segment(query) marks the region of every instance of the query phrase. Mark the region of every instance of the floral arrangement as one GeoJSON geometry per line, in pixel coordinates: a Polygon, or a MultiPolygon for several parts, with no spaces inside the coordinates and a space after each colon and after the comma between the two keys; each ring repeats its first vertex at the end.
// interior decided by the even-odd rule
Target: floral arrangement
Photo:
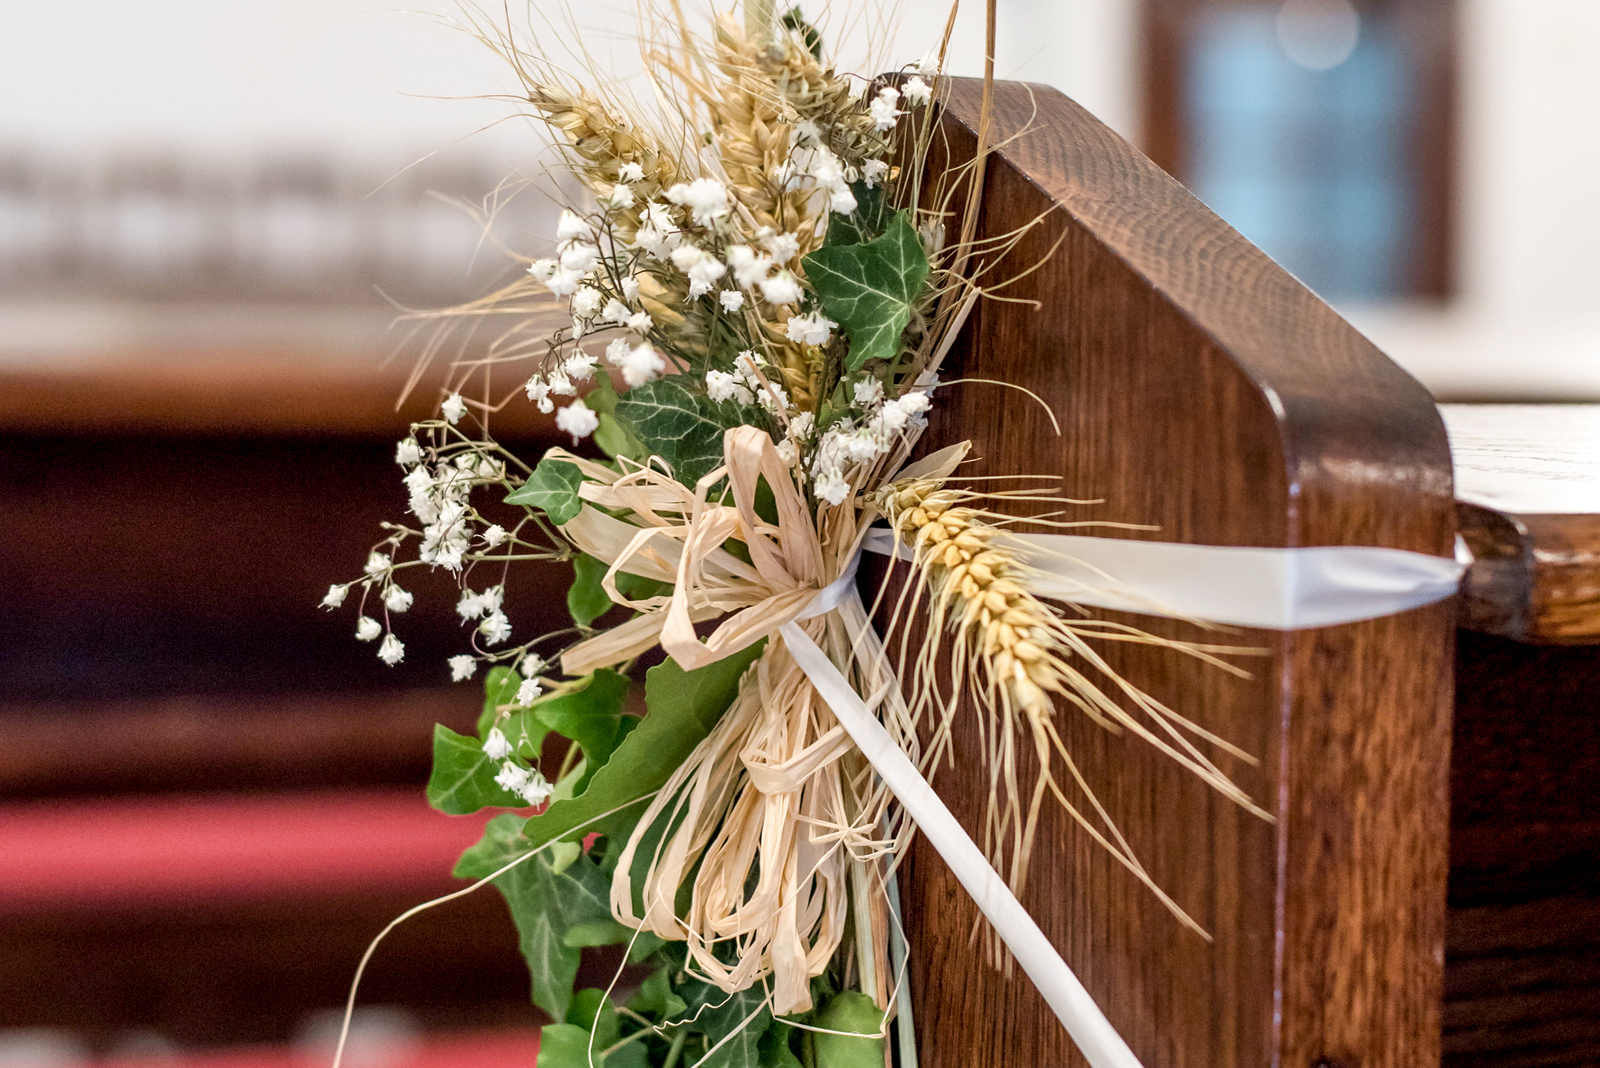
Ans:
{"type": "MultiPolygon", "coordinates": [[[[1051,499],[1032,489],[980,492],[956,477],[965,446],[911,460],[937,391],[940,365],[1008,242],[973,238],[984,153],[962,168],[933,168],[943,51],[880,78],[841,74],[804,18],[753,3],[697,36],[675,11],[653,16],[669,47],[648,54],[656,110],[569,83],[555,65],[499,31],[483,30],[519,71],[530,108],[554,131],[586,198],[562,211],[553,249],[510,286],[454,313],[459,321],[510,317],[486,358],[457,365],[438,414],[397,445],[413,518],[390,525],[357,579],[331,587],[324,606],[359,602],[356,635],[392,665],[406,655],[394,622],[413,602],[400,580],[410,568],[454,574],[472,646],[448,661],[457,682],[486,675],[486,700],[475,736],[437,727],[428,800],[446,814],[502,808],[455,874],[499,887],[519,928],[536,1004],[548,1013],[539,1066],[879,1068],[895,1035],[901,1064],[915,1064],[892,872],[915,829],[818,692],[795,643],[819,649],[923,775],[954,759],[983,761],[995,784],[983,833],[985,854],[1019,886],[1047,792],[1085,823],[1050,769],[1070,762],[1055,724],[1058,702],[1140,735],[1239,800],[1243,796],[1196,747],[1194,727],[1109,672],[1093,641],[1154,638],[1046,604],[998,506],[1051,499]],[[572,628],[523,640],[506,596],[506,570],[527,561],[570,561],[572,628]],[[871,541],[909,563],[885,612],[926,621],[923,647],[886,649],[854,591],[855,560],[871,541]],[[532,403],[588,454],[553,448],[530,465],[488,433],[489,415],[509,403],[532,403]],[[625,1001],[612,989],[574,989],[581,949],[614,943],[648,976],[625,1001]],[[974,708],[985,724],[983,753],[953,753],[952,722],[974,708]],[[533,333],[530,311],[564,301],[572,322],[551,336],[533,333]],[[638,664],[658,659],[643,681],[645,716],[628,712],[638,664]],[[491,376],[520,362],[516,392],[495,395],[491,376]],[[542,758],[551,735],[567,740],[557,767],[542,758]],[[1027,760],[1039,769],[1036,783],[1018,782],[1027,760]]],[[[1144,879],[1119,838],[1094,833],[1144,879]]]]}

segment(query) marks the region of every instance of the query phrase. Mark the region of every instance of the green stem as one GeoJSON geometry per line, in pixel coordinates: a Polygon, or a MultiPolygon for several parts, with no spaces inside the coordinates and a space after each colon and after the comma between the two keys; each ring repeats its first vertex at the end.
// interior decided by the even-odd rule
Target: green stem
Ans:
{"type": "Polygon", "coordinates": [[[662,1068],[674,1068],[681,1053],[688,1035],[687,1027],[683,1027],[678,1030],[673,1039],[662,1068]]]}

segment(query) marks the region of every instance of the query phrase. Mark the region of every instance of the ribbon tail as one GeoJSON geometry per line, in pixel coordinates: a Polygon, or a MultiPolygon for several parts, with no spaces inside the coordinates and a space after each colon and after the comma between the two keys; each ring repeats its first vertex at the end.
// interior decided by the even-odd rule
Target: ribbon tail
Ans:
{"type": "Polygon", "coordinates": [[[1048,1003],[1092,1068],[1142,1068],[1141,1064],[1051,943],[920,773],[835,666],[799,626],[790,621],[779,628],[791,656],[917,827],[943,858],[1048,1003]]]}

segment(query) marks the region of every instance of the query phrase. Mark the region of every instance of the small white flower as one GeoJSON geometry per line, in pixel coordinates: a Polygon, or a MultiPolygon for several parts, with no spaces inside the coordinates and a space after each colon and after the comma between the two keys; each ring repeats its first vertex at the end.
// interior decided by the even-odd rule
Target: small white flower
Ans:
{"type": "Polygon", "coordinates": [[[735,280],[739,286],[748,289],[764,283],[767,279],[773,265],[771,257],[757,254],[753,249],[745,245],[731,245],[724,252],[726,262],[733,271],[735,280]]]}
{"type": "Polygon", "coordinates": [[[498,524],[493,524],[482,532],[482,537],[487,547],[491,549],[496,548],[507,539],[508,534],[503,527],[498,524]]]}
{"type": "Polygon", "coordinates": [[[936,51],[929,50],[914,66],[917,72],[926,77],[933,77],[939,73],[939,57],[936,51]]]}
{"type": "Polygon", "coordinates": [[[932,87],[919,75],[914,75],[905,81],[901,91],[908,102],[915,105],[927,104],[932,98],[932,87]]]}
{"type": "Polygon", "coordinates": [[[836,506],[842,503],[849,491],[849,485],[837,470],[831,470],[817,477],[814,482],[814,492],[818,498],[836,506]]]}
{"type": "Polygon", "coordinates": [[[456,610],[463,619],[469,620],[478,618],[485,612],[485,605],[482,596],[468,589],[463,589],[456,610]]]}
{"type": "Polygon", "coordinates": [[[768,302],[775,305],[791,304],[799,302],[803,294],[799,280],[788,270],[781,270],[775,275],[762,281],[760,285],[764,299],[768,302]]]}
{"type": "Polygon", "coordinates": [[[620,284],[625,299],[632,301],[637,300],[639,295],[640,285],[636,278],[631,277],[622,279],[620,284]]]}
{"type": "Polygon", "coordinates": [[[631,347],[625,338],[616,338],[608,344],[604,354],[607,361],[614,366],[620,366],[631,347]]]}
{"type": "Polygon", "coordinates": [[[619,182],[613,186],[607,201],[608,207],[614,210],[626,209],[632,207],[635,201],[634,193],[628,185],[619,182]]]}
{"type": "Polygon", "coordinates": [[[466,404],[460,393],[456,392],[451,394],[441,405],[441,413],[449,424],[455,424],[462,418],[466,411],[466,404]]]}
{"type": "Polygon", "coordinates": [[[817,123],[809,119],[804,119],[794,125],[793,131],[798,145],[813,145],[819,143],[822,139],[822,133],[817,123]]]}
{"type": "Polygon", "coordinates": [[[393,634],[391,633],[385,636],[379,647],[377,656],[388,665],[393,666],[404,659],[404,644],[393,634]]]}
{"type": "Polygon", "coordinates": [[[687,184],[679,183],[666,191],[667,199],[673,203],[690,209],[695,225],[709,226],[716,220],[729,214],[728,196],[726,187],[720,182],[710,178],[701,178],[687,184]]]}
{"type": "Polygon", "coordinates": [[[530,706],[542,692],[542,686],[537,678],[527,678],[519,686],[515,696],[515,703],[520,706],[530,706]]]}
{"type": "MultiPolygon", "coordinates": [[[[460,654],[449,658],[448,662],[452,676],[452,681],[458,682],[470,679],[475,673],[477,669],[477,659],[468,654],[460,654]]],[[[484,749],[488,750],[487,742],[484,749]]],[[[492,733],[500,733],[496,731],[492,733]]]]}
{"type": "Polygon", "coordinates": [[[395,461],[399,465],[408,467],[413,466],[421,462],[423,454],[421,448],[414,438],[406,438],[397,443],[395,461]]]}
{"type": "Polygon", "coordinates": [[[580,216],[568,209],[563,209],[559,218],[556,233],[557,240],[561,242],[568,242],[580,238],[591,236],[593,232],[592,226],[580,216]]]}
{"type": "Polygon", "coordinates": [[[775,450],[782,462],[786,465],[792,467],[798,459],[798,446],[792,437],[786,437],[776,445],[775,450]]]}
{"type": "Polygon", "coordinates": [[[348,585],[335,584],[330,586],[321,602],[321,606],[327,608],[338,608],[344,601],[348,593],[348,585]]]}
{"type": "Polygon", "coordinates": [[[533,771],[528,781],[517,791],[526,803],[530,806],[536,807],[543,804],[553,792],[553,788],[539,771],[533,771]]]}
{"type": "Polygon", "coordinates": [[[541,283],[548,284],[558,269],[558,265],[554,259],[540,259],[532,262],[528,269],[528,273],[541,283]]]}
{"type": "Polygon", "coordinates": [[[847,215],[854,214],[858,207],[858,202],[848,185],[841,183],[830,189],[830,210],[835,213],[847,215]]]}
{"type": "Polygon", "coordinates": [[[753,403],[754,398],[750,390],[733,374],[717,370],[709,370],[705,377],[708,395],[713,401],[724,402],[732,400],[745,406],[753,403]]]}
{"type": "Polygon", "coordinates": [[[364,566],[364,572],[369,576],[375,577],[389,569],[392,564],[390,557],[380,552],[372,551],[369,556],[364,566]]]}
{"type": "Polygon", "coordinates": [[[853,394],[855,405],[859,407],[868,407],[880,403],[884,396],[884,390],[881,381],[872,377],[868,377],[856,382],[853,387],[853,394]]]}
{"type": "Polygon", "coordinates": [[[641,310],[629,317],[626,323],[627,328],[637,334],[643,335],[653,328],[654,324],[653,320],[649,313],[641,310]]]}
{"type": "MultiPolygon", "coordinates": [[[[513,747],[499,727],[491,728],[487,737],[482,744],[482,751],[492,760],[503,760],[512,754],[513,747]]],[[[452,670],[457,660],[464,659],[475,665],[476,661],[469,656],[451,658],[452,670]]],[[[470,670],[467,677],[470,677],[470,670]]]]}
{"type": "Polygon", "coordinates": [[[601,317],[603,321],[620,325],[626,323],[631,313],[627,305],[612,297],[601,312],[601,317]]]}
{"type": "Polygon", "coordinates": [[[762,244],[772,255],[774,262],[781,265],[789,261],[798,253],[800,245],[798,235],[791,233],[782,233],[768,236],[763,239],[762,244]]]}
{"type": "Polygon", "coordinates": [[[528,399],[536,403],[540,412],[549,413],[553,408],[553,402],[549,400],[550,386],[540,375],[534,375],[524,386],[528,399]]]}
{"type": "Polygon", "coordinates": [[[548,375],[549,392],[554,395],[562,395],[567,396],[574,395],[576,391],[570,379],[564,370],[558,370],[548,375]]]}
{"type": "Polygon", "coordinates": [[[619,180],[627,182],[635,182],[643,180],[644,174],[642,166],[636,162],[628,162],[621,165],[619,169],[619,180]]]}
{"type": "Polygon", "coordinates": [[[805,442],[810,440],[815,430],[815,415],[810,412],[803,412],[791,417],[789,424],[789,437],[797,441],[805,442]]]}
{"type": "MultiPolygon", "coordinates": [[[[574,242],[566,247],[560,254],[561,269],[574,273],[580,278],[585,276],[597,266],[600,257],[598,248],[586,242],[574,242]]],[[[575,285],[571,293],[576,291],[575,285]]]]}
{"type": "Polygon", "coordinates": [[[558,429],[571,435],[575,444],[580,440],[592,434],[598,426],[599,418],[597,413],[587,407],[582,400],[576,400],[556,412],[556,421],[558,429]]]}
{"type": "Polygon", "coordinates": [[[547,288],[554,294],[558,296],[567,296],[573,294],[581,283],[587,272],[573,269],[563,265],[555,268],[548,278],[543,280],[547,288]]]}
{"type": "Polygon", "coordinates": [[[479,630],[488,645],[499,644],[511,635],[512,627],[504,613],[496,609],[480,624],[479,630]]]}
{"type": "Polygon", "coordinates": [[[671,261],[676,268],[688,276],[691,282],[689,295],[693,300],[704,295],[727,272],[727,267],[712,254],[689,244],[683,244],[670,254],[671,261]]]}
{"type": "Polygon", "coordinates": [[[745,300],[744,294],[736,290],[725,290],[719,294],[719,300],[723,310],[731,313],[739,311],[744,306],[745,300]]]}
{"type": "Polygon", "coordinates": [[[890,168],[887,162],[880,160],[865,160],[861,166],[862,178],[868,188],[874,188],[888,172],[890,168]]]}
{"type": "Polygon", "coordinates": [[[666,369],[666,364],[653,347],[644,343],[629,350],[619,365],[626,383],[630,386],[641,386],[666,369]]]}
{"type": "Polygon", "coordinates": [[[495,778],[496,783],[509,792],[518,793],[527,783],[531,773],[529,769],[524,768],[511,761],[506,761],[495,778]]]}
{"type": "Polygon", "coordinates": [[[869,113],[878,132],[884,132],[893,128],[903,113],[897,107],[900,97],[899,91],[892,87],[883,87],[868,107],[869,113]]]}
{"type": "Polygon", "coordinates": [[[591,286],[583,286],[576,291],[571,298],[570,306],[573,316],[590,317],[600,308],[603,297],[602,293],[591,286]]]}
{"type": "Polygon", "coordinates": [[[406,612],[413,603],[415,597],[412,593],[397,586],[390,586],[388,590],[384,593],[383,602],[385,606],[389,611],[397,614],[406,612]]]}
{"type": "Polygon", "coordinates": [[[819,346],[827,343],[831,336],[833,330],[838,324],[826,318],[819,311],[806,316],[795,316],[788,318],[786,326],[786,336],[792,341],[808,345],[819,346]]]}
{"type": "Polygon", "coordinates": [[[577,350],[564,361],[563,370],[572,380],[582,382],[592,378],[596,369],[596,363],[593,357],[583,350],[577,350]]]}

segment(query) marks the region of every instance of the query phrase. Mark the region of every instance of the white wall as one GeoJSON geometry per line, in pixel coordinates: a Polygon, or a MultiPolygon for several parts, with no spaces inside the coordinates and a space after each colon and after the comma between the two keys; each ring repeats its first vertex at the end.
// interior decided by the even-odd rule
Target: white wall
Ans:
{"type": "MultiPolygon", "coordinates": [[[[504,102],[418,99],[503,92],[516,88],[508,68],[478,43],[435,20],[458,16],[453,0],[28,0],[10,5],[0,39],[0,140],[68,152],[148,143],[220,153],[276,147],[323,147],[378,156],[444,146],[507,114],[504,102]]],[[[1120,130],[1132,130],[1137,111],[1133,57],[1136,0],[1003,0],[997,62],[1003,75],[1051,83],[1077,96],[1120,130]]],[[[627,0],[575,5],[588,45],[626,71],[637,69],[637,57],[620,35],[632,25],[627,0]]],[[[949,8],[943,0],[906,0],[892,53],[910,60],[935,45],[949,8]]],[[[982,71],[982,4],[967,0],[951,52],[955,71],[982,71]]],[[[515,152],[526,136],[525,128],[471,140],[474,150],[515,152]]],[[[857,0],[834,0],[833,23],[845,22],[857,0]]],[[[538,5],[559,21],[557,3],[538,5]]]]}
{"type": "Polygon", "coordinates": [[[1457,299],[1447,308],[1406,307],[1347,310],[1356,324],[1440,396],[1472,398],[1600,400],[1600,199],[1595,192],[1600,169],[1600,3],[1595,0],[1460,0],[1461,48],[1457,299]]]}

